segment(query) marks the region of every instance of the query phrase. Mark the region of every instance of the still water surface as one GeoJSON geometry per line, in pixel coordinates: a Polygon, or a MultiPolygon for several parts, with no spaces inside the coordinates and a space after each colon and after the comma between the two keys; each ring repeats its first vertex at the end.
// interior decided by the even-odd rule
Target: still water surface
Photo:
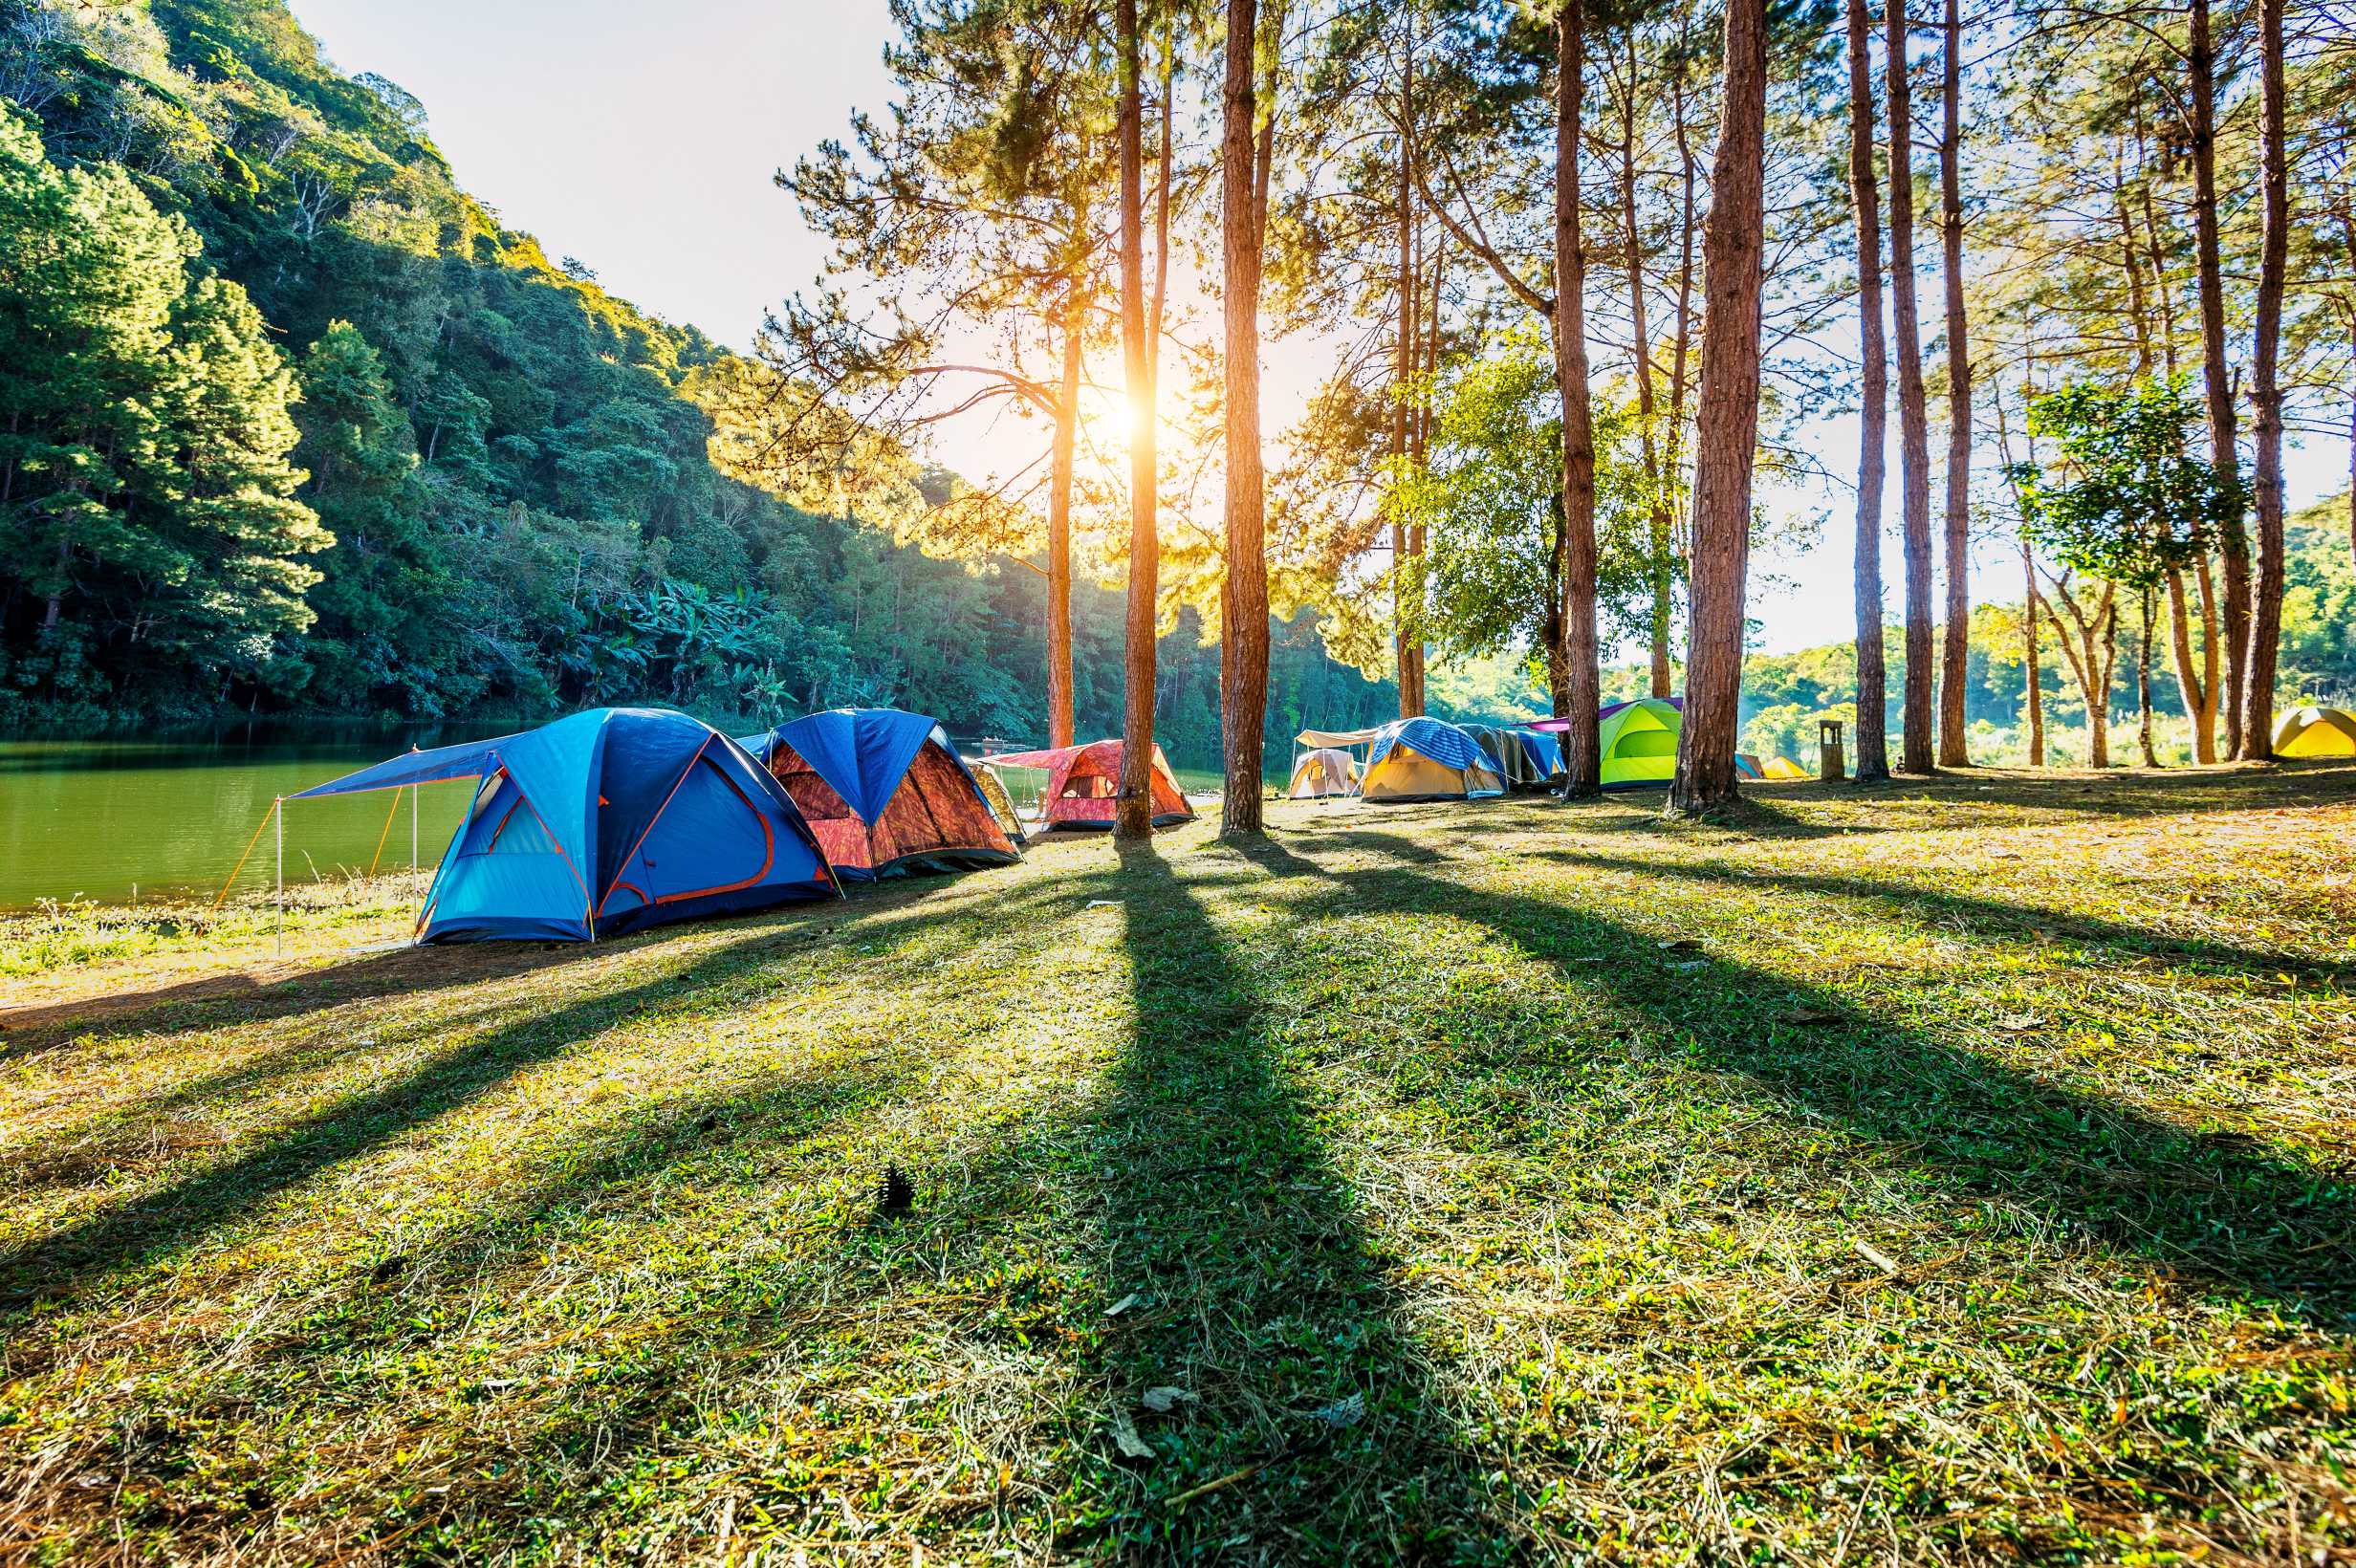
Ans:
{"type": "MultiPolygon", "coordinates": [[[[148,739],[0,739],[0,908],[23,908],[47,898],[127,902],[134,894],[211,894],[221,886],[277,795],[291,795],[418,745],[439,745],[510,731],[515,725],[444,726],[403,732],[358,727],[262,727],[148,739]]],[[[450,782],[403,794],[389,830],[390,793],[291,803],[284,817],[287,880],[368,868],[382,839],[382,867],[406,866],[410,858],[413,794],[418,856],[428,866],[438,859],[471,795],[471,782],[450,782]]],[[[237,883],[243,888],[271,885],[273,835],[264,830],[237,883]]]]}
{"type": "MultiPolygon", "coordinates": [[[[405,751],[511,732],[523,725],[444,725],[404,730],[325,725],[259,726],[146,739],[0,739],[0,909],[26,908],[46,899],[128,902],[133,896],[214,894],[267,817],[272,801],[405,751]]],[[[388,793],[290,803],[284,816],[286,874],[289,882],[358,869],[406,867],[411,852],[413,803],[416,853],[425,866],[436,864],[471,796],[472,781],[453,781],[393,796],[388,793]]],[[[265,828],[237,880],[239,889],[268,888],[273,875],[273,835],[265,828]]],[[[1020,770],[1006,778],[1019,808],[1035,800],[1041,774],[1020,770]]],[[[1176,768],[1189,792],[1218,787],[1215,772],[1176,768]]],[[[1270,756],[1271,773],[1280,782],[1284,759],[1270,756]]]]}

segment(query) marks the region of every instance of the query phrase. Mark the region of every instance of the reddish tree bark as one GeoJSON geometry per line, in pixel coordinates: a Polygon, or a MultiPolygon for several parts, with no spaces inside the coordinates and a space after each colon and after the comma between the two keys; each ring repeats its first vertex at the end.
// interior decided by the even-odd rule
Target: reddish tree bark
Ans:
{"type": "Polygon", "coordinates": [[[1655,430],[1656,408],[1644,257],[1637,212],[1636,123],[1637,59],[1634,29],[1625,32],[1626,88],[1620,105],[1621,133],[1618,147],[1621,168],[1620,199],[1636,374],[1641,461],[1649,493],[1647,511],[1647,547],[1649,554],[1649,696],[1669,697],[1673,689],[1670,651],[1673,591],[1672,523],[1655,430]]]}
{"type": "MultiPolygon", "coordinates": [[[[1416,368],[1420,288],[1411,181],[1413,105],[1413,54],[1411,34],[1403,63],[1400,90],[1399,142],[1394,218],[1397,243],[1396,294],[1397,314],[1389,454],[1395,474],[1408,456],[1411,411],[1405,397],[1416,368]]],[[[1400,718],[1410,718],[1423,713],[1416,670],[1419,637],[1408,586],[1417,580],[1409,523],[1395,512],[1391,528],[1393,558],[1394,650],[1400,718]]]]}
{"type": "Polygon", "coordinates": [[[2252,360],[2256,446],[2254,485],[2258,528],[2257,573],[2252,594],[2239,757],[2255,760],[2271,759],[2281,604],[2286,579],[2284,498],[2282,470],[2283,394],[2277,376],[2287,253],[2288,205],[2282,0],[2259,0],[2261,186],[2263,225],[2252,360]]]}
{"type": "Polygon", "coordinates": [[[1074,277],[1064,316],[1061,381],[1056,412],[1048,527],[1048,674],[1047,710],[1051,747],[1070,746],[1074,741],[1074,698],[1070,602],[1072,586],[1070,531],[1074,463],[1086,316],[1080,278],[1074,277]]]}
{"type": "Polygon", "coordinates": [[[1263,241],[1260,158],[1254,137],[1258,107],[1254,57],[1257,32],[1255,0],[1229,0],[1226,16],[1222,151],[1222,215],[1225,414],[1225,577],[1222,598],[1221,693],[1225,772],[1222,838],[1262,836],[1262,768],[1269,639],[1264,527],[1264,486],[1260,441],[1258,317],[1263,241]]]}
{"type": "Polygon", "coordinates": [[[1734,798],[1747,565],[1760,381],[1760,294],[1763,267],[1763,199],[1766,56],[1765,0],[1728,0],[1725,23],[1724,98],[1704,243],[1704,334],[1697,407],[1691,583],[1685,711],[1668,812],[1677,817],[1706,811],[1734,798]]]}
{"type": "Polygon", "coordinates": [[[1908,66],[1909,29],[1904,0],[1886,0],[1887,89],[1888,97],[1891,272],[1894,333],[1898,359],[1903,544],[1905,568],[1905,658],[1901,767],[1908,773],[1927,773],[1933,770],[1932,551],[1929,520],[1927,416],[1913,250],[1910,88],[1908,66]]]}
{"type": "MultiPolygon", "coordinates": [[[[2191,147],[2194,177],[2196,278],[2203,350],[2204,399],[2211,437],[2213,466],[2217,475],[2237,488],[2240,476],[2233,386],[2226,342],[2215,173],[2214,48],[2212,34],[2210,0],[2190,0],[2188,48],[2192,108],[2191,147]]],[[[2224,709],[2226,754],[2239,754],[2250,595],[2248,542],[2238,507],[2219,529],[2219,546],[2224,564],[2223,631],[2228,652],[2224,709]]]]}
{"type": "Polygon", "coordinates": [[[1144,279],[1143,171],[1143,105],[1137,0],[1116,0],[1122,86],[1120,109],[1121,256],[1122,322],[1126,393],[1130,407],[1129,451],[1131,525],[1125,627],[1123,748],[1115,826],[1118,838],[1147,838],[1151,831],[1151,768],[1154,741],[1158,572],[1158,467],[1154,418],[1155,380],[1144,279]]]}
{"type": "Polygon", "coordinates": [[[1944,766],[1969,766],[1965,708],[1969,642],[1969,471],[1972,446],[1973,395],[1963,273],[1963,213],[1960,181],[1960,27],[1958,0],[1945,0],[1944,16],[1941,165],[1943,272],[1949,395],[1949,438],[1944,499],[1945,621],[1939,702],[1938,761],[1944,766]]]}
{"type": "Polygon", "coordinates": [[[1855,778],[1861,784],[1888,778],[1881,562],[1886,460],[1887,375],[1885,333],[1878,181],[1874,162],[1874,103],[1870,76],[1870,27],[1865,0],[1845,0],[1850,94],[1849,172],[1857,239],[1861,344],[1861,436],[1854,566],[1857,685],[1855,733],[1855,778]]]}
{"type": "Polygon", "coordinates": [[[1570,728],[1563,735],[1566,796],[1591,794],[1600,789],[1600,676],[1597,618],[1598,556],[1594,518],[1594,458],[1583,310],[1584,262],[1581,229],[1580,151],[1583,80],[1583,0],[1565,0],[1557,21],[1558,75],[1555,216],[1557,307],[1554,319],[1556,369],[1561,403],[1563,555],[1561,615],[1565,701],[1570,728]]]}

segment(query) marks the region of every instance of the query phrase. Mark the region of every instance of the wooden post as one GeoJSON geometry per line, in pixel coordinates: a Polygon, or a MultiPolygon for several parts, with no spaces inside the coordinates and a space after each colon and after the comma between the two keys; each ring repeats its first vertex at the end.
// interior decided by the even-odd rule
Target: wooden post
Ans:
{"type": "Polygon", "coordinates": [[[1820,775],[1825,781],[1840,781],[1845,776],[1843,724],[1840,720],[1820,720],[1820,775]]]}

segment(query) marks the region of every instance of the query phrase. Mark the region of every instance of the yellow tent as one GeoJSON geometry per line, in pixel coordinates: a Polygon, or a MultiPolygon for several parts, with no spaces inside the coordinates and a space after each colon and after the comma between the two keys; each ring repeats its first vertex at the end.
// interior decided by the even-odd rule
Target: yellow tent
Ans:
{"type": "Polygon", "coordinates": [[[1809,775],[1789,758],[1778,755],[1770,760],[1763,769],[1763,777],[1769,780],[1805,780],[1809,775]]]}
{"type": "Polygon", "coordinates": [[[2273,751],[2278,757],[2356,756],[2356,718],[2338,708],[2305,706],[2284,715],[2273,738],[2273,751]]]}

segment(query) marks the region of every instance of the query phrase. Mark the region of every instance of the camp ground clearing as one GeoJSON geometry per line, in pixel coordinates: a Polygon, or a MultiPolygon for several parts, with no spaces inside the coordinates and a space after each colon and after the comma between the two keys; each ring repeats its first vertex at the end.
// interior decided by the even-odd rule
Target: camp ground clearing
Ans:
{"type": "Polygon", "coordinates": [[[1103,836],[1045,843],[1013,866],[589,944],[400,947],[409,893],[317,890],[273,963],[267,918],[229,913],[11,980],[0,1071],[6,1166],[0,1540],[21,1560],[566,1561],[1335,1560],[2348,1560],[2356,1334],[2354,767],[2309,763],[2153,774],[1965,773],[1880,792],[1767,785],[1726,825],[1666,827],[1645,797],[1387,807],[1278,802],[1267,849],[1223,848],[1208,817],[1126,850],[1103,836]]]}

